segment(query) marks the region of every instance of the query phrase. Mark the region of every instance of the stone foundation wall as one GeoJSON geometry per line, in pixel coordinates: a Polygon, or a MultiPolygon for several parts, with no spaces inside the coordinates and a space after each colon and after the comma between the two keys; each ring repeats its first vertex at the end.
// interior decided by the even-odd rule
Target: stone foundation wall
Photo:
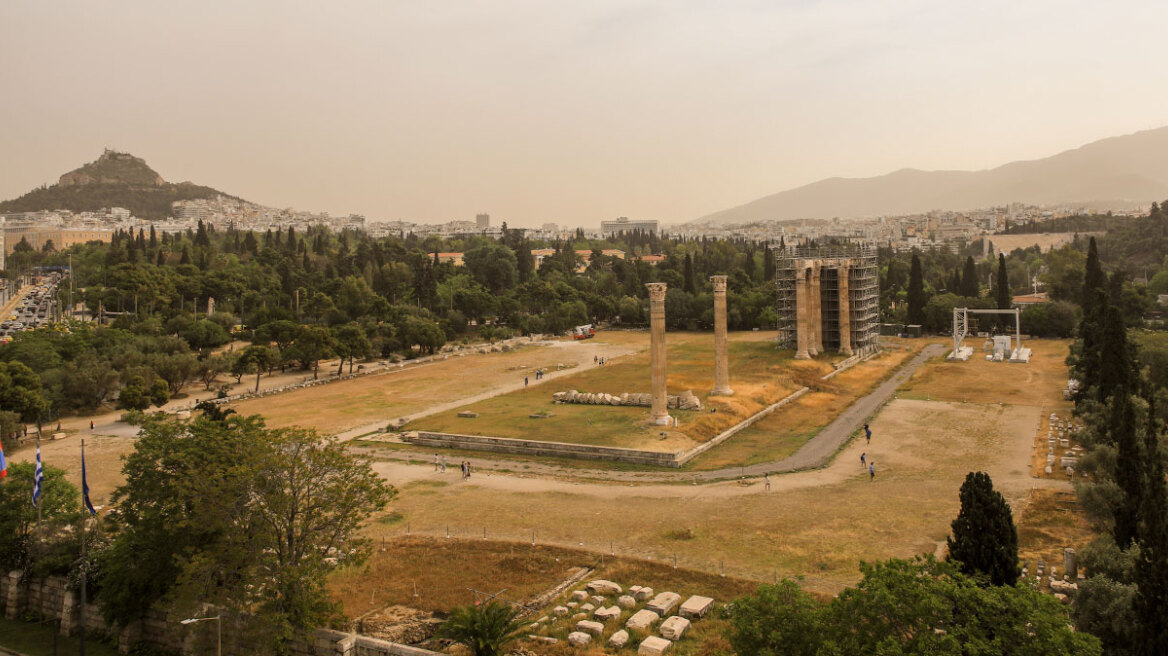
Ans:
{"type": "MultiPolygon", "coordinates": [[[[185,654],[207,653],[208,648],[214,650],[215,628],[212,622],[205,622],[189,627],[167,618],[164,613],[152,610],[142,619],[115,631],[105,624],[100,607],[96,604],[86,604],[82,614],[79,593],[69,588],[68,583],[63,577],[50,577],[42,579],[25,579],[19,570],[0,576],[0,609],[7,618],[14,619],[29,615],[47,619],[59,618],[62,635],[75,634],[83,617],[88,635],[92,637],[115,635],[119,651],[125,655],[135,644],[144,643],[154,647],[185,654]]],[[[436,652],[353,634],[321,629],[316,631],[312,642],[298,642],[291,645],[291,652],[297,656],[439,656],[436,652]]],[[[230,656],[246,656],[256,652],[257,645],[250,645],[241,640],[242,628],[241,624],[224,619],[223,627],[223,654],[230,656]]]]}
{"type": "Polygon", "coordinates": [[[404,441],[421,446],[437,448],[465,449],[515,454],[548,456],[610,461],[654,466],[679,467],[680,452],[659,452],[631,449],[497,437],[441,433],[426,431],[411,431],[403,435],[404,441]]]}

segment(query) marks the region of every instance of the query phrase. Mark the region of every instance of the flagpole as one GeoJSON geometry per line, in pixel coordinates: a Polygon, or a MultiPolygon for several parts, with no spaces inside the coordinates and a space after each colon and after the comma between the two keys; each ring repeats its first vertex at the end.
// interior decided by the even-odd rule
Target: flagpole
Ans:
{"type": "Polygon", "coordinates": [[[80,611],[79,634],[79,656],[85,656],[86,652],[85,645],[86,620],[87,586],[87,568],[86,527],[89,517],[86,513],[89,502],[85,469],[84,448],[84,437],[81,442],[82,478],[82,505],[81,550],[80,611]]]}

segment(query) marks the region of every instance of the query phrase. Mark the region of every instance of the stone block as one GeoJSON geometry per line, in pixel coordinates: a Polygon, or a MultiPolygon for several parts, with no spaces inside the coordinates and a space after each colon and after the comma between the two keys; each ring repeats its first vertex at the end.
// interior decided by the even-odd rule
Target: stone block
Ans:
{"type": "Polygon", "coordinates": [[[673,644],[669,640],[654,636],[649,636],[642,641],[638,649],[638,656],[660,656],[666,653],[673,644]]]}
{"type": "Polygon", "coordinates": [[[586,591],[582,590],[575,590],[571,595],[571,600],[577,602],[581,602],[587,599],[589,595],[586,591]]]}
{"type": "Polygon", "coordinates": [[[659,615],[649,610],[643,609],[633,614],[626,622],[625,626],[630,629],[641,631],[646,631],[655,623],[660,619],[659,615]]]}
{"type": "Polygon", "coordinates": [[[457,417],[462,418],[478,418],[478,413],[471,411],[461,411],[457,413],[457,417]]]}
{"type": "Polygon", "coordinates": [[[664,617],[671,613],[674,608],[680,603],[680,595],[673,592],[663,592],[656,595],[646,606],[647,609],[656,613],[660,616],[664,617]]]}
{"type": "Polygon", "coordinates": [[[566,606],[557,606],[553,608],[552,614],[556,616],[563,616],[568,614],[569,610],[566,606]]]}
{"type": "Polygon", "coordinates": [[[602,623],[618,617],[621,615],[621,609],[617,606],[609,606],[611,607],[597,609],[594,613],[594,618],[602,623]]]}
{"type": "Polygon", "coordinates": [[[613,582],[606,580],[593,580],[586,585],[587,589],[597,595],[617,595],[622,594],[623,588],[619,585],[613,582]]]}
{"type": "Polygon", "coordinates": [[[637,603],[635,597],[628,595],[623,595],[618,598],[617,603],[620,608],[625,609],[631,609],[635,607],[637,603]]]}
{"type": "Polygon", "coordinates": [[[659,629],[661,636],[672,641],[676,641],[680,639],[688,629],[691,623],[688,619],[678,616],[672,616],[663,621],[659,629]]]}
{"type": "Polygon", "coordinates": [[[571,617],[571,621],[575,622],[589,618],[589,613],[581,612],[575,614],[571,617]]]}
{"type": "Polygon", "coordinates": [[[634,596],[638,602],[642,602],[652,598],[655,593],[653,588],[645,586],[646,587],[640,587],[635,591],[634,596]]]}
{"type": "Polygon", "coordinates": [[[610,647],[614,649],[621,649],[628,643],[629,635],[627,631],[622,629],[622,630],[616,632],[608,639],[607,644],[610,647]]]}
{"type": "Polygon", "coordinates": [[[586,633],[580,632],[572,632],[568,635],[567,639],[570,644],[578,647],[587,646],[591,641],[592,636],[586,633]]]}
{"type": "Polygon", "coordinates": [[[566,603],[567,608],[574,609],[576,608],[580,605],[579,602],[573,601],[566,603]]]}
{"type": "Polygon", "coordinates": [[[598,637],[603,633],[604,625],[599,622],[588,620],[581,620],[576,622],[575,627],[577,631],[588,633],[598,637]]]}
{"type": "Polygon", "coordinates": [[[681,616],[687,618],[702,618],[712,607],[714,600],[708,597],[695,595],[685,601],[681,606],[679,611],[681,616]]]}
{"type": "Polygon", "coordinates": [[[603,607],[606,603],[606,598],[602,596],[598,595],[594,595],[589,598],[589,602],[598,607],[603,607]]]}
{"type": "Polygon", "coordinates": [[[579,606],[579,611],[590,613],[596,609],[596,606],[590,603],[585,603],[579,606]]]}

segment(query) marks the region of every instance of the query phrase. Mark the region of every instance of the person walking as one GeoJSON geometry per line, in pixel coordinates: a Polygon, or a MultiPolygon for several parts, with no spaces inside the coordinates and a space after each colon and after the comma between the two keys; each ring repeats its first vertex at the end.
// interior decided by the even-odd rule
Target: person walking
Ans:
{"type": "Polygon", "coordinates": [[[446,457],[442,455],[441,462],[441,473],[445,473],[447,468],[446,457]]]}
{"type": "Polygon", "coordinates": [[[769,472],[764,474],[765,491],[770,491],[771,487],[771,483],[769,475],[769,472]]]}
{"type": "Polygon", "coordinates": [[[525,376],[524,379],[524,386],[527,387],[529,383],[529,381],[528,376],[525,376]]]}
{"type": "Polygon", "coordinates": [[[870,480],[874,480],[874,461],[869,463],[868,467],[870,476],[870,480]]]}
{"type": "Polygon", "coordinates": [[[860,458],[862,469],[865,467],[866,463],[866,452],[861,454],[860,458]]]}
{"type": "Polygon", "coordinates": [[[440,456],[436,453],[435,452],[434,459],[434,470],[439,472],[440,468],[440,456]]]}
{"type": "Polygon", "coordinates": [[[865,423],[864,428],[866,436],[867,443],[870,444],[872,433],[867,423],[865,423]]]}
{"type": "Polygon", "coordinates": [[[94,430],[94,421],[91,420],[90,423],[90,429],[91,431],[94,430]]]}

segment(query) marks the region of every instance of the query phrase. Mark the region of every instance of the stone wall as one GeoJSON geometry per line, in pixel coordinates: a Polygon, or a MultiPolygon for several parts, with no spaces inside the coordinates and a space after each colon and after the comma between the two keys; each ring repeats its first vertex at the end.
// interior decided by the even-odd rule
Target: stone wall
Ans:
{"type": "Polygon", "coordinates": [[[437,448],[465,449],[515,454],[548,456],[610,461],[654,466],[679,467],[678,459],[682,452],[658,452],[632,449],[496,437],[442,433],[426,431],[411,431],[403,434],[403,440],[414,445],[437,448]]]}
{"type": "MultiPolygon", "coordinates": [[[[0,608],[6,618],[15,619],[31,615],[45,619],[59,618],[62,634],[71,635],[77,631],[79,621],[84,617],[88,636],[108,636],[115,633],[104,622],[100,606],[87,603],[84,614],[80,612],[80,596],[62,576],[39,579],[25,579],[19,570],[0,576],[0,608]]],[[[120,653],[127,653],[133,645],[143,643],[155,647],[184,654],[206,653],[207,648],[213,648],[215,629],[213,622],[203,622],[190,627],[181,625],[161,612],[151,610],[142,619],[116,631],[116,640],[120,653]]],[[[291,653],[302,656],[438,656],[436,652],[349,633],[321,629],[316,631],[312,642],[299,642],[291,645],[291,653]]],[[[223,654],[230,656],[244,656],[254,653],[256,645],[250,645],[241,639],[242,625],[225,619],[223,627],[223,654]]],[[[204,615],[212,615],[213,609],[204,615]]]]}

